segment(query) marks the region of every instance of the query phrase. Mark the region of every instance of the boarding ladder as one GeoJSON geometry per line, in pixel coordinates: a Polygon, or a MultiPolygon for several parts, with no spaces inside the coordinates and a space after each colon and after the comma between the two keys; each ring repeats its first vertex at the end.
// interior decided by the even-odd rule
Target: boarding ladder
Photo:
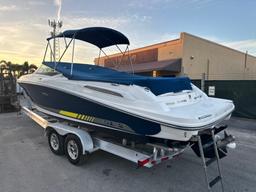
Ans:
{"type": "Polygon", "coordinates": [[[203,165],[204,169],[205,177],[207,185],[208,191],[212,191],[212,187],[219,182],[221,182],[221,186],[222,192],[224,192],[224,186],[223,184],[221,171],[220,164],[220,160],[217,145],[215,137],[214,129],[213,129],[209,131],[209,134],[211,134],[211,138],[213,142],[214,146],[214,149],[215,157],[211,158],[210,159],[206,161],[205,155],[204,153],[203,146],[201,138],[201,135],[198,135],[198,141],[199,149],[203,165]],[[218,175],[213,179],[210,181],[208,173],[208,167],[214,162],[216,162],[218,171],[218,175]]]}

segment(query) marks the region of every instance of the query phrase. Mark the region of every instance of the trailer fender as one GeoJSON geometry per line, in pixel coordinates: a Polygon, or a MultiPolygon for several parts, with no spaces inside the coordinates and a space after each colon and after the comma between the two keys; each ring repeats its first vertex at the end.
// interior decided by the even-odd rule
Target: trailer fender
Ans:
{"type": "Polygon", "coordinates": [[[60,135],[65,136],[69,134],[73,134],[77,136],[80,140],[83,148],[83,154],[90,153],[94,151],[93,139],[92,139],[91,135],[87,132],[83,130],[63,125],[64,124],[52,123],[54,124],[49,124],[49,125],[46,129],[46,133],[47,133],[49,129],[53,129],[60,135]]]}

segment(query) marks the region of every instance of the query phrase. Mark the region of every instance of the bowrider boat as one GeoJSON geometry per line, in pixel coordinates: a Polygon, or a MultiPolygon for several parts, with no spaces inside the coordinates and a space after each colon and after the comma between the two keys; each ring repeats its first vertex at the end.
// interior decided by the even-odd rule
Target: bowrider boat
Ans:
{"type": "Polygon", "coordinates": [[[213,129],[225,120],[229,119],[234,108],[233,101],[209,97],[203,92],[191,83],[190,79],[186,77],[176,77],[172,78],[162,77],[148,77],[131,74],[95,65],[73,63],[73,58],[70,63],[60,61],[68,48],[73,47],[71,43],[77,40],[88,42],[96,46],[104,53],[103,49],[110,46],[127,45],[124,55],[128,52],[129,41],[127,37],[115,30],[101,27],[94,27],[77,30],[69,30],[49,38],[44,59],[43,64],[35,73],[22,76],[18,81],[32,101],[35,108],[44,113],[58,118],[92,127],[96,130],[109,130],[116,132],[143,137],[155,138],[159,140],[172,141],[189,142],[202,131],[213,129]],[[59,38],[64,40],[66,46],[60,59],[56,60],[50,41],[59,38]],[[46,55],[50,49],[50,60],[46,62],[46,55]]]}

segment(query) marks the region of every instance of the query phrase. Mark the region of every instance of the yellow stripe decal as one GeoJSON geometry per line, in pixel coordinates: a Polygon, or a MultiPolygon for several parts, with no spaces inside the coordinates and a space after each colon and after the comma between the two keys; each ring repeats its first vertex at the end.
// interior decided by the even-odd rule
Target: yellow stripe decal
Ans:
{"type": "Polygon", "coordinates": [[[60,110],[59,113],[60,114],[68,117],[77,118],[78,114],[76,113],[66,111],[60,110]]]}
{"type": "Polygon", "coordinates": [[[95,119],[95,117],[84,115],[75,113],[62,110],[60,110],[59,113],[60,114],[68,117],[80,119],[86,121],[88,121],[93,122],[95,119]]]}

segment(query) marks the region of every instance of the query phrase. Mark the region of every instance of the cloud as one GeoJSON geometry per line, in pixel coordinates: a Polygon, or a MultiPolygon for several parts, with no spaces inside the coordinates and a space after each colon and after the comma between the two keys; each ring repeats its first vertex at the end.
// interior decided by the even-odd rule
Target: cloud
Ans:
{"type": "Polygon", "coordinates": [[[255,50],[256,46],[256,39],[250,39],[248,40],[236,41],[232,42],[228,42],[224,43],[226,46],[235,47],[238,49],[249,49],[254,48],[255,50]]]}
{"type": "Polygon", "coordinates": [[[172,40],[177,39],[181,36],[180,35],[179,33],[166,33],[162,35],[161,35],[159,39],[156,41],[159,42],[169,41],[172,40]]]}
{"type": "Polygon", "coordinates": [[[143,15],[135,14],[130,17],[128,17],[128,20],[132,21],[131,20],[135,21],[144,22],[149,22],[153,19],[152,18],[151,16],[143,15]]]}
{"type": "Polygon", "coordinates": [[[128,5],[129,7],[140,8],[153,8],[151,7],[155,5],[170,3],[174,1],[175,0],[144,0],[136,1],[138,0],[133,0],[129,2],[128,5]]]}
{"type": "Polygon", "coordinates": [[[222,39],[215,36],[198,36],[203,38],[217,43],[228,47],[234,49],[238,50],[242,52],[244,52],[248,51],[250,55],[251,54],[256,55],[256,39],[250,39],[235,41],[226,41],[222,39]]]}
{"type": "Polygon", "coordinates": [[[82,17],[70,18],[72,17],[66,17],[62,20],[64,20],[64,24],[65,28],[81,28],[81,26],[85,27],[94,26],[103,26],[116,28],[129,22],[129,19],[120,17],[82,17]]]}
{"type": "Polygon", "coordinates": [[[38,6],[36,5],[40,6],[45,5],[47,4],[43,1],[29,1],[28,3],[29,5],[33,5],[38,6]]]}
{"type": "Polygon", "coordinates": [[[170,3],[175,0],[138,0],[140,1],[136,0],[131,0],[130,2],[129,0],[128,7],[129,7],[137,9],[138,8],[149,9],[153,9],[159,6],[162,6],[164,4],[170,3]]]}
{"type": "Polygon", "coordinates": [[[0,27],[1,35],[6,34],[12,34],[10,35],[17,34],[19,31],[19,27],[18,29],[17,25],[14,25],[17,27],[14,27],[10,25],[9,25],[6,23],[2,23],[2,25],[0,27]]]}
{"type": "Polygon", "coordinates": [[[26,25],[22,22],[18,22],[7,23],[9,22],[3,23],[0,27],[1,34],[0,35],[0,59],[10,60],[14,62],[23,62],[26,60],[33,63],[40,63],[41,59],[42,54],[43,56],[44,46],[44,42],[42,42],[42,38],[43,33],[42,31],[38,31],[38,33],[31,33],[32,30],[35,31],[35,29],[33,29],[33,25],[26,25]]]}
{"type": "Polygon", "coordinates": [[[172,7],[176,8],[181,7],[188,6],[192,5],[197,8],[202,8],[202,7],[207,5],[214,0],[189,0],[191,1],[185,0],[178,0],[180,1],[174,0],[136,0],[132,0],[128,2],[128,7],[135,8],[154,9],[158,8],[163,9],[163,7],[172,7]]]}
{"type": "Polygon", "coordinates": [[[246,40],[239,41],[227,42],[223,42],[222,44],[231,48],[233,48],[244,52],[247,51],[252,54],[256,54],[256,39],[250,39],[246,40]]]}
{"type": "Polygon", "coordinates": [[[115,17],[74,17],[69,16],[63,17],[64,25],[64,27],[69,29],[72,28],[81,28],[81,26],[86,27],[99,26],[103,26],[107,27],[116,28],[126,26],[129,24],[139,23],[143,23],[150,22],[152,18],[151,16],[135,14],[132,14],[134,15],[115,17]]]}
{"type": "Polygon", "coordinates": [[[47,29],[48,25],[46,23],[48,22],[45,22],[45,24],[40,23],[36,23],[32,24],[32,28],[33,26],[36,30],[37,29],[41,31],[45,31],[50,29],[48,27],[47,29]]]}
{"type": "Polygon", "coordinates": [[[191,0],[190,3],[191,4],[196,4],[198,6],[202,6],[206,5],[214,0],[191,0]]]}
{"type": "Polygon", "coordinates": [[[0,5],[0,11],[11,11],[18,10],[18,7],[15,5],[0,5]]]}

